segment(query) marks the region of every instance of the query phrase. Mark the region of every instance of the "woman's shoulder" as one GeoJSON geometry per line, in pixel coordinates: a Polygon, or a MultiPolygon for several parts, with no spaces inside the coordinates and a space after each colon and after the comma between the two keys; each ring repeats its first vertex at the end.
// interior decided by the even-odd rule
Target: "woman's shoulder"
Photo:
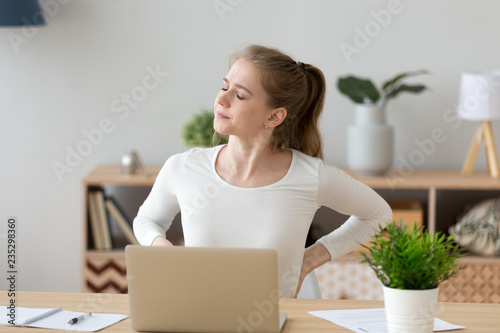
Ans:
{"type": "Polygon", "coordinates": [[[206,148],[202,147],[194,147],[187,150],[186,151],[177,153],[170,156],[167,161],[170,160],[181,160],[198,159],[211,158],[223,147],[221,146],[213,146],[215,147],[210,147],[206,148]]]}
{"type": "Polygon", "coordinates": [[[202,163],[203,162],[207,162],[211,163],[218,154],[218,153],[222,148],[225,145],[221,145],[217,146],[211,147],[204,148],[206,147],[196,147],[192,148],[184,153],[185,154],[185,158],[190,161],[202,163]]]}
{"type": "Polygon", "coordinates": [[[319,158],[308,155],[295,149],[291,149],[294,158],[298,164],[315,168],[317,168],[323,161],[319,158]]]}
{"type": "Polygon", "coordinates": [[[197,165],[201,166],[203,165],[208,166],[212,164],[222,146],[216,146],[208,148],[195,147],[188,150],[171,155],[165,162],[165,167],[169,169],[175,169],[179,170],[184,169],[186,165],[197,165]]]}
{"type": "Polygon", "coordinates": [[[170,155],[166,160],[161,169],[156,179],[157,182],[161,183],[168,180],[171,183],[175,183],[182,180],[186,175],[191,176],[194,174],[202,174],[210,170],[211,166],[210,158],[214,155],[216,151],[215,147],[211,148],[192,148],[188,150],[170,155]]]}
{"type": "Polygon", "coordinates": [[[343,170],[337,166],[330,164],[319,158],[311,156],[294,149],[292,149],[295,158],[297,163],[296,164],[303,168],[308,168],[315,171],[315,172],[320,174],[325,172],[339,175],[340,174],[344,174],[343,170]]]}
{"type": "Polygon", "coordinates": [[[322,160],[318,158],[316,158],[294,149],[291,149],[293,156],[292,167],[294,172],[300,174],[302,178],[308,175],[317,178],[322,160]]]}

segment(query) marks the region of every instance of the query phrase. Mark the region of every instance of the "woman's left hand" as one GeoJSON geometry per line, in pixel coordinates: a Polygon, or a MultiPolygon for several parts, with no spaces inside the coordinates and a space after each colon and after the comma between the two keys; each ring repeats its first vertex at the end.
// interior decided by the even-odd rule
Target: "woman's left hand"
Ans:
{"type": "Polygon", "coordinates": [[[295,292],[294,298],[296,298],[301,288],[303,281],[308,274],[318,267],[331,260],[331,257],[329,252],[324,245],[319,242],[317,242],[304,250],[304,256],[300,274],[296,294],[295,292]]]}

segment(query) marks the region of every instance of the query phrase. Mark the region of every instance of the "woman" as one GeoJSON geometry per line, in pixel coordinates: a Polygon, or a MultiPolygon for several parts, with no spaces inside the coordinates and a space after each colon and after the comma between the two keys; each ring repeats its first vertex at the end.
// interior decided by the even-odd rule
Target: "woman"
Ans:
{"type": "Polygon", "coordinates": [[[322,111],[325,91],[325,81],[322,72],[314,66],[297,62],[278,50],[252,45],[233,57],[229,72],[222,82],[222,88],[214,102],[214,130],[221,134],[229,135],[228,144],[206,149],[196,148],[169,158],[160,172],[149,196],[141,207],[134,221],[134,233],[142,245],[172,245],[164,236],[177,212],[181,212],[185,246],[273,248],[277,249],[280,297],[296,297],[305,276],[319,266],[357,248],[359,244],[367,241],[391,220],[392,212],[386,202],[370,188],[356,181],[340,170],[322,161],[322,142],[318,127],[318,120],[322,111]],[[314,215],[321,205],[351,216],[342,226],[304,250],[305,240],[314,215]]]}

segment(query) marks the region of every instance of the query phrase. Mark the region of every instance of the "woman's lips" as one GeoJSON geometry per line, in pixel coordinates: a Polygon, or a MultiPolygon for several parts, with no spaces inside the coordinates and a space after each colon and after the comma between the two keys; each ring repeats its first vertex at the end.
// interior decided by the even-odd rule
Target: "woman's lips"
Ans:
{"type": "Polygon", "coordinates": [[[226,116],[219,112],[217,112],[216,115],[218,119],[230,119],[230,118],[226,116]]]}

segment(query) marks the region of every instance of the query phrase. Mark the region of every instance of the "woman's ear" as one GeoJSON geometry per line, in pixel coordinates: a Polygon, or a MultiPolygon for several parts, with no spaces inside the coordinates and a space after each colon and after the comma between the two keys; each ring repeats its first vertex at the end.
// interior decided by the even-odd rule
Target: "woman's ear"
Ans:
{"type": "Polygon", "coordinates": [[[267,121],[266,126],[270,128],[272,128],[276,127],[282,123],[286,117],[287,116],[287,112],[285,108],[278,108],[273,110],[267,121]]]}

